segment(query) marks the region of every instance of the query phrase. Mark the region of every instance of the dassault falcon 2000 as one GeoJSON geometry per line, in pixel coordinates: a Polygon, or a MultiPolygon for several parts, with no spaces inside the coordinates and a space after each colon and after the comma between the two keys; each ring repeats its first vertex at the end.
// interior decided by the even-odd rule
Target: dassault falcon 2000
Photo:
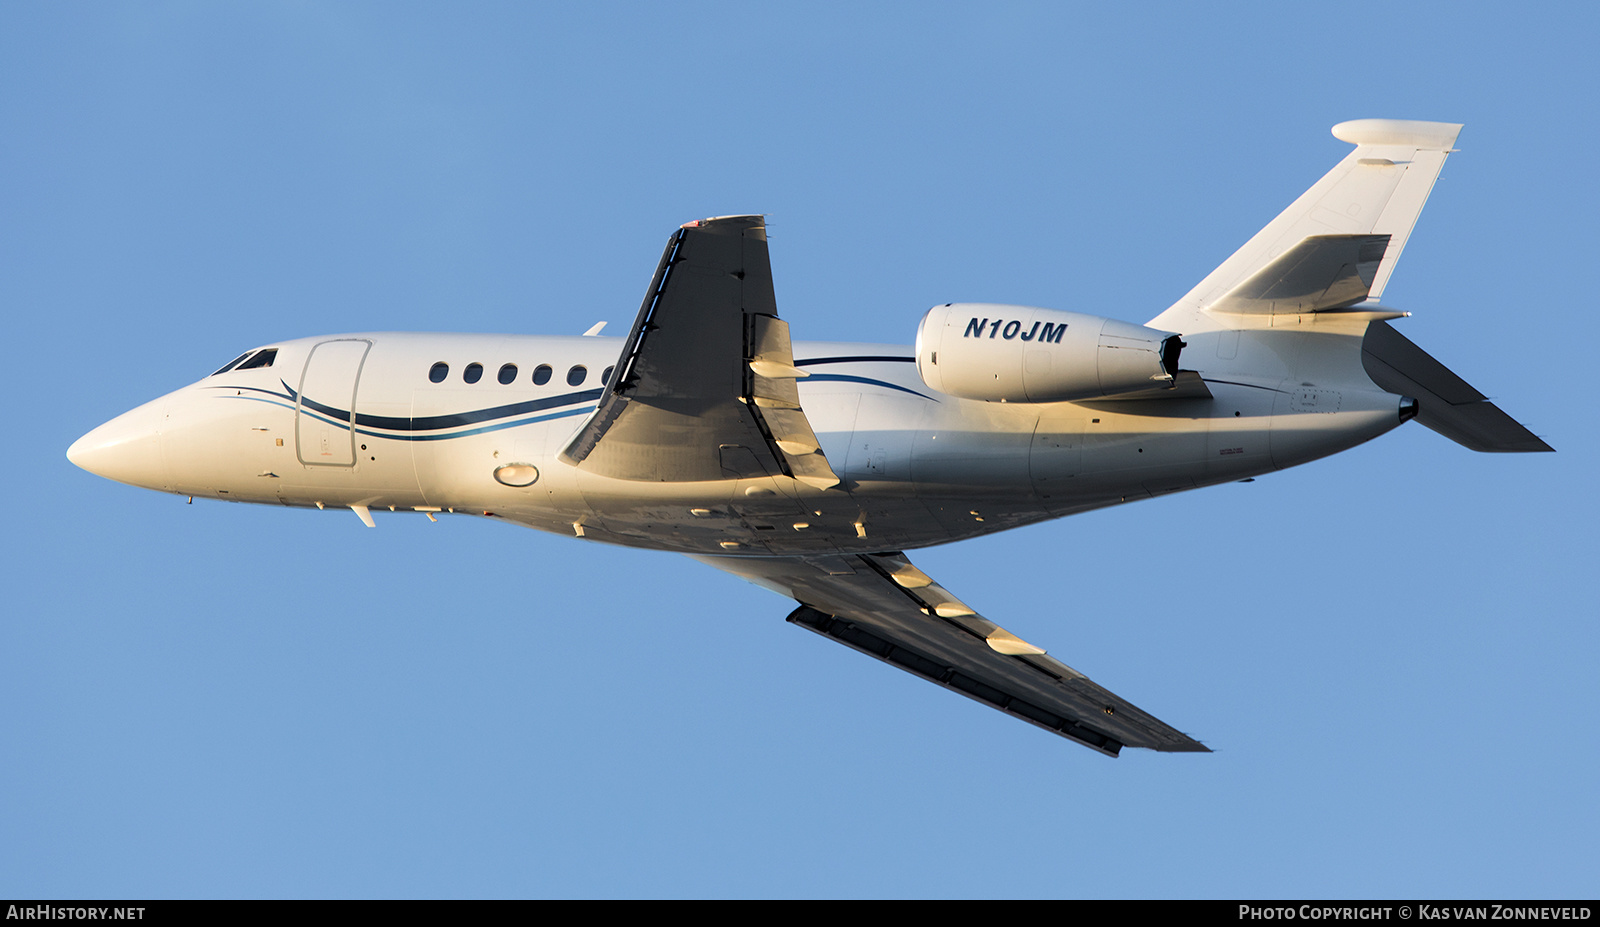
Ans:
{"type": "Polygon", "coordinates": [[[1340,123],[1332,133],[1356,149],[1174,305],[1142,325],[1069,311],[994,304],[942,304],[922,318],[914,346],[794,341],[776,306],[764,219],[739,215],[691,222],[674,231],[626,338],[459,334],[361,333],[283,341],[248,351],[202,380],[126,413],[85,435],[67,451],[75,465],[116,481],[182,495],[281,505],[348,508],[371,527],[373,510],[468,513],[592,540],[679,552],[795,599],[789,622],[1113,757],[1126,745],[1170,752],[1208,749],[987,619],[912,564],[903,552],[1153,496],[1254,477],[1348,449],[1412,419],[1476,451],[1548,451],[1552,449],[1388,324],[1405,314],[1377,303],[1461,126],[1455,124],[1371,119],[1340,123]]]}

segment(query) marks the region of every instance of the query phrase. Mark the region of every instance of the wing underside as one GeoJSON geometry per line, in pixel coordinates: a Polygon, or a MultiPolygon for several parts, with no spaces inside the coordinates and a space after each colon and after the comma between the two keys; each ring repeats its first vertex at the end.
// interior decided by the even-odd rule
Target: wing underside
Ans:
{"type": "Polygon", "coordinates": [[[686,224],[671,237],[599,408],[561,455],[568,462],[592,472],[621,479],[678,482],[784,475],[822,489],[839,483],[801,407],[795,380],[808,375],[795,366],[787,325],[777,317],[764,220],[759,216],[734,216],[686,224]]]}
{"type": "MultiPolygon", "coordinates": [[[[599,407],[561,455],[567,462],[590,472],[619,479],[664,482],[719,481],[765,476],[787,477],[820,489],[839,485],[800,403],[796,380],[808,375],[795,365],[787,325],[777,318],[764,221],[757,215],[706,220],[681,227],[670,240],[599,407]]],[[[897,553],[775,557],[698,556],[706,563],[792,597],[799,604],[789,621],[1070,740],[1114,757],[1126,745],[1165,751],[1207,751],[1204,746],[1107,691],[1071,668],[977,614],[897,553]]]]}
{"type": "Polygon", "coordinates": [[[1107,755],[1116,756],[1124,745],[1168,752],[1210,752],[1203,745],[1106,690],[1077,671],[977,614],[897,553],[812,558],[770,558],[703,556],[696,559],[788,596],[801,604],[787,620],[953,691],[1107,755]]]}

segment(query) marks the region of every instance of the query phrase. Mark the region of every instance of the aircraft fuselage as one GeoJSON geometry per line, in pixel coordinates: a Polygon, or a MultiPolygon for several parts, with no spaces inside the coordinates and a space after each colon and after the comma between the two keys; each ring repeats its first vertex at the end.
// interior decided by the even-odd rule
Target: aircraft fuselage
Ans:
{"type": "Polygon", "coordinates": [[[824,490],[779,476],[694,482],[651,482],[608,478],[568,465],[557,456],[594,409],[623,342],[617,338],[405,333],[335,335],[277,343],[271,365],[216,373],[109,422],[73,445],[75,463],[123,482],[186,496],[280,505],[485,515],[568,536],[697,554],[849,553],[929,546],[1137,499],[1255,476],[1339,451],[1376,436],[1401,423],[1401,398],[1374,387],[1360,372],[1360,336],[1318,332],[1226,332],[1190,336],[1184,365],[1199,367],[1211,398],[1042,403],[978,402],[940,394],[921,382],[909,346],[798,341],[794,351],[803,406],[843,484],[824,490]],[[1305,369],[1301,341],[1318,338],[1317,356],[1333,358],[1322,378],[1305,369]]]}

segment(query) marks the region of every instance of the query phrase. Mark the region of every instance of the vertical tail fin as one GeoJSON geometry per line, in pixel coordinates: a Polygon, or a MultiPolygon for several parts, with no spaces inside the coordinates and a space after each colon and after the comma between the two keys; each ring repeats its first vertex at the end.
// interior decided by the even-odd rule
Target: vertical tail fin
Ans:
{"type": "Polygon", "coordinates": [[[1169,309],[1148,323],[1152,327],[1184,333],[1235,327],[1232,320],[1214,318],[1207,310],[1236,288],[1258,274],[1279,257],[1312,237],[1388,236],[1387,246],[1372,276],[1367,298],[1379,298],[1462,126],[1457,124],[1400,120],[1366,119],[1341,123],[1332,128],[1334,136],[1358,147],[1169,309]]]}

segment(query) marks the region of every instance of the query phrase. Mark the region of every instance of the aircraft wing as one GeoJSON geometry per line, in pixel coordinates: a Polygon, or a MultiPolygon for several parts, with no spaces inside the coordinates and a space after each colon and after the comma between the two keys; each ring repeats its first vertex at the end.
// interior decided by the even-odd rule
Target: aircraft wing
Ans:
{"type": "Polygon", "coordinates": [[[800,405],[795,380],[809,375],[795,366],[787,324],[778,319],[763,216],[733,216],[691,222],[672,235],[597,410],[561,455],[564,460],[592,472],[621,479],[677,482],[785,475],[825,489],[838,482],[800,405]]]}
{"type": "Polygon", "coordinates": [[[898,553],[860,555],[778,558],[695,556],[699,560],[795,599],[801,604],[786,620],[953,691],[1110,756],[1116,756],[1124,745],[1169,752],[1210,752],[1208,748],[1092,682],[1082,674],[975,613],[898,553]]]}

